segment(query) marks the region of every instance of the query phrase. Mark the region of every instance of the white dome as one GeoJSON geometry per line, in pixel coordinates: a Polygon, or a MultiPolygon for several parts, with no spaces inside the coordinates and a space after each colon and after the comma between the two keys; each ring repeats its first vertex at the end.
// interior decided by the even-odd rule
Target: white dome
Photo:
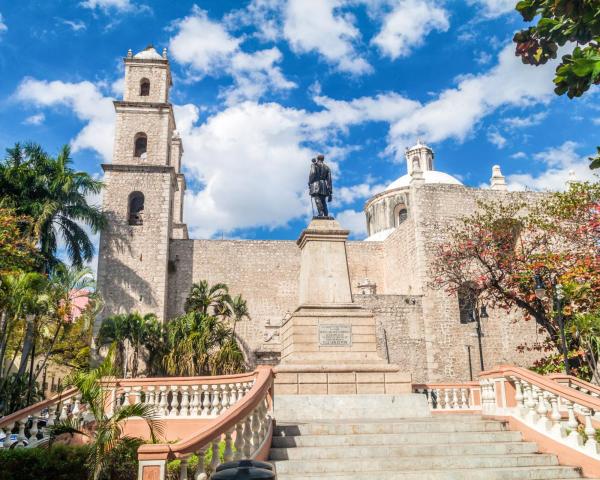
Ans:
{"type": "Polygon", "coordinates": [[[390,228],[378,232],[366,238],[364,241],[370,241],[368,242],[377,241],[383,241],[392,234],[395,230],[395,228],[390,228]]]}
{"type": "Polygon", "coordinates": [[[144,50],[134,55],[134,58],[141,59],[155,59],[162,60],[163,58],[153,47],[149,47],[144,50]]]}
{"type": "MultiPolygon", "coordinates": [[[[443,172],[431,170],[427,170],[422,173],[426,184],[442,184],[463,185],[459,180],[452,176],[443,172]]],[[[412,179],[411,175],[406,174],[392,182],[384,191],[388,191],[399,188],[408,187],[412,179]]]]}

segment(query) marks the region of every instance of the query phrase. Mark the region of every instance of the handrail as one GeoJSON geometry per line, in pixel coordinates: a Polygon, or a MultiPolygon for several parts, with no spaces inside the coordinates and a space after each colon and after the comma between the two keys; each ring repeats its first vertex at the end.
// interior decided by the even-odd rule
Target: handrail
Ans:
{"type": "Polygon", "coordinates": [[[153,385],[154,386],[166,384],[188,385],[205,384],[211,384],[232,383],[253,380],[256,374],[253,371],[248,373],[213,376],[174,377],[156,377],[134,378],[117,379],[115,383],[117,387],[129,387],[153,385]]]}
{"type": "Polygon", "coordinates": [[[452,383],[448,382],[444,382],[420,384],[413,384],[412,389],[414,393],[420,393],[425,394],[429,407],[432,412],[460,411],[467,411],[480,410],[481,406],[480,397],[480,386],[479,382],[471,381],[473,382],[456,382],[452,383]]]}
{"type": "Polygon", "coordinates": [[[4,417],[0,418],[0,428],[3,428],[23,418],[27,418],[38,412],[57,404],[69,398],[72,398],[77,392],[77,388],[70,388],[50,398],[31,405],[15,412],[4,417]]]}
{"type": "Polygon", "coordinates": [[[546,377],[524,368],[508,365],[501,365],[492,370],[486,371],[480,374],[480,379],[489,379],[501,376],[505,377],[511,375],[531,383],[539,387],[552,394],[559,395],[564,399],[590,409],[600,411],[600,398],[592,397],[572,388],[564,386],[550,378],[546,377]]]}
{"type": "Polygon", "coordinates": [[[593,396],[600,396],[600,386],[591,383],[583,380],[571,375],[561,374],[549,374],[548,377],[560,384],[565,384],[570,387],[580,390],[587,390],[593,396]]]}
{"type": "MultiPolygon", "coordinates": [[[[142,480],[149,478],[165,478],[166,461],[179,458],[182,462],[182,469],[187,468],[187,460],[191,454],[197,454],[202,458],[206,450],[212,447],[213,457],[211,464],[212,469],[219,465],[219,444],[224,435],[225,445],[224,460],[228,461],[234,459],[249,458],[258,454],[270,441],[272,433],[271,415],[272,401],[271,393],[274,375],[270,366],[259,366],[253,374],[255,383],[245,396],[207,425],[202,426],[198,433],[177,443],[145,444],[138,448],[138,458],[140,464],[138,478],[142,480]],[[231,442],[235,431],[235,445],[231,442]]],[[[203,462],[199,462],[197,478],[205,478],[203,462]]]]}

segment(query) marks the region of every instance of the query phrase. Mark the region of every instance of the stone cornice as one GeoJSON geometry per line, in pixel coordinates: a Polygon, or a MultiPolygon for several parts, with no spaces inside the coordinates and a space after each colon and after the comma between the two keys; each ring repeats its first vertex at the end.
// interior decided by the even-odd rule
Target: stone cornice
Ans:
{"type": "Polygon", "coordinates": [[[106,172],[110,171],[119,172],[128,172],[151,173],[169,173],[175,176],[175,170],[173,166],[163,165],[146,165],[124,164],[102,164],[101,167],[106,172]]]}
{"type": "Polygon", "coordinates": [[[148,102],[132,101],[114,100],[113,103],[117,111],[120,108],[138,108],[161,109],[166,109],[172,112],[172,104],[168,102],[148,102]]]}

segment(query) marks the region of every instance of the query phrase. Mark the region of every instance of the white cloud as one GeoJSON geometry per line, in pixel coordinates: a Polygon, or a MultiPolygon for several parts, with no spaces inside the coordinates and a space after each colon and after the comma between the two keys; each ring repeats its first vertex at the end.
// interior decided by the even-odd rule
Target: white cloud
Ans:
{"type": "Polygon", "coordinates": [[[492,61],[493,57],[490,53],[483,51],[479,51],[477,52],[476,53],[475,60],[477,64],[482,65],[486,65],[490,63],[492,61]]]}
{"type": "Polygon", "coordinates": [[[231,36],[222,24],[209,19],[206,11],[194,6],[189,16],[174,22],[172,27],[176,32],[169,42],[170,53],[176,61],[189,66],[193,74],[202,77],[206,75],[219,76],[225,74],[230,75],[234,80],[234,85],[223,92],[229,104],[249,99],[257,99],[269,91],[285,91],[293,88],[297,85],[285,78],[278,64],[282,59],[282,53],[275,47],[250,53],[241,50],[242,39],[231,36]]]}
{"type": "Polygon", "coordinates": [[[504,136],[501,135],[499,131],[495,128],[490,128],[487,133],[487,138],[490,143],[494,144],[497,148],[502,149],[506,146],[507,140],[504,136]]]}
{"type": "Polygon", "coordinates": [[[253,0],[245,7],[228,13],[224,18],[224,22],[231,31],[241,27],[254,26],[258,31],[253,35],[262,41],[274,41],[279,39],[282,35],[281,12],[283,5],[283,0],[253,0]]]}
{"type": "Polygon", "coordinates": [[[468,0],[469,4],[478,6],[481,10],[481,12],[485,17],[490,18],[496,18],[507,13],[515,11],[515,7],[516,3],[515,0],[468,0]]]}
{"type": "Polygon", "coordinates": [[[355,239],[361,239],[365,238],[367,234],[365,213],[349,209],[341,212],[336,215],[336,218],[342,227],[351,231],[351,237],[355,239]]]}
{"type": "Polygon", "coordinates": [[[475,125],[483,118],[502,106],[517,106],[522,107],[549,101],[553,95],[553,86],[552,79],[555,73],[549,64],[544,68],[533,68],[528,65],[523,65],[514,54],[514,47],[511,43],[500,52],[498,64],[486,72],[478,75],[469,75],[462,77],[457,86],[443,91],[434,99],[393,124],[390,129],[388,152],[396,154],[397,158],[402,158],[403,148],[420,136],[433,143],[453,138],[461,142],[471,133],[475,125]]]}
{"type": "Polygon", "coordinates": [[[85,23],[81,20],[77,20],[73,21],[64,19],[66,20],[61,21],[66,25],[69,26],[72,30],[76,32],[81,30],[85,30],[87,28],[85,23]]]}
{"type": "Polygon", "coordinates": [[[105,14],[111,11],[122,12],[147,12],[151,10],[147,5],[137,4],[134,3],[130,0],[85,0],[80,2],[80,6],[93,10],[96,9],[102,10],[105,14]]]}
{"type": "Polygon", "coordinates": [[[511,158],[516,159],[522,159],[527,158],[527,154],[524,152],[520,151],[510,155],[511,158]]]}
{"type": "Polygon", "coordinates": [[[340,70],[354,74],[363,74],[371,72],[372,68],[367,61],[358,54],[354,46],[360,39],[360,32],[354,25],[355,20],[351,14],[338,11],[347,3],[342,0],[288,0],[284,13],[284,19],[283,34],[294,52],[299,53],[317,52],[328,62],[340,70]]]}
{"type": "Polygon", "coordinates": [[[107,161],[111,160],[114,134],[114,109],[111,98],[105,97],[95,85],[87,81],[76,83],[71,83],[59,81],[52,81],[38,80],[31,78],[25,78],[18,87],[16,94],[18,100],[40,107],[66,106],[72,110],[78,118],[87,123],[72,141],[71,145],[74,152],[88,148],[95,150],[107,161]]]}
{"type": "Polygon", "coordinates": [[[2,14],[0,12],[0,32],[3,32],[7,30],[8,28],[5,22],[4,21],[2,14]]]}
{"type": "Polygon", "coordinates": [[[517,129],[524,128],[537,125],[541,123],[547,116],[549,112],[543,111],[523,117],[513,117],[503,118],[501,121],[507,128],[512,129],[517,129]]]}
{"type": "Polygon", "coordinates": [[[349,204],[353,203],[357,200],[369,198],[376,194],[381,192],[386,188],[386,184],[380,184],[360,183],[362,184],[353,185],[348,187],[344,186],[337,189],[334,199],[341,204],[349,204]]]}
{"type": "Polygon", "coordinates": [[[45,119],[45,114],[42,112],[35,114],[28,117],[23,121],[24,124],[29,125],[39,125],[43,123],[45,119]]]}
{"type": "Polygon", "coordinates": [[[592,119],[592,123],[595,125],[600,125],[600,117],[596,118],[594,118],[592,119]]]}
{"type": "Polygon", "coordinates": [[[519,174],[512,174],[507,176],[507,183],[510,190],[564,190],[566,186],[566,182],[571,179],[580,181],[591,180],[598,180],[594,175],[594,171],[589,169],[589,155],[580,156],[576,151],[578,146],[576,142],[568,141],[557,147],[548,149],[533,156],[534,161],[541,163],[545,168],[541,173],[535,175],[527,173],[519,174]]]}
{"type": "Polygon", "coordinates": [[[413,49],[423,44],[425,37],[434,30],[447,31],[450,25],[448,12],[440,6],[429,0],[399,0],[392,11],[384,17],[382,28],[372,40],[382,53],[394,60],[400,57],[407,57],[413,49]]]}

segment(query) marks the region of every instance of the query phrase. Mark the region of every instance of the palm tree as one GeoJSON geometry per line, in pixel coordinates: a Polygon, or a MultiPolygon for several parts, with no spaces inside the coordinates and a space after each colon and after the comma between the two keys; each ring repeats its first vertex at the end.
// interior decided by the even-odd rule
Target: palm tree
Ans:
{"type": "Polygon", "coordinates": [[[235,330],[237,322],[242,320],[245,318],[250,319],[249,311],[247,301],[240,296],[242,295],[237,295],[230,300],[230,305],[233,315],[234,320],[233,324],[232,333],[232,337],[235,337],[235,330]]]}
{"type": "Polygon", "coordinates": [[[123,377],[126,377],[126,367],[127,360],[125,352],[126,342],[128,339],[128,322],[126,314],[117,314],[103,319],[98,333],[97,342],[98,346],[114,345],[116,353],[115,364],[116,369],[123,372],[123,377]]]}
{"type": "Polygon", "coordinates": [[[155,315],[151,313],[142,316],[139,312],[133,312],[132,313],[115,315],[104,319],[101,325],[98,336],[98,344],[102,346],[114,343],[117,349],[117,364],[123,368],[123,376],[126,376],[126,368],[129,363],[129,358],[125,351],[127,346],[130,346],[132,350],[131,361],[131,376],[137,377],[139,368],[139,358],[143,348],[146,348],[148,344],[154,347],[156,333],[160,329],[159,325],[160,323],[155,315]]]}
{"type": "Polygon", "coordinates": [[[105,224],[105,219],[99,207],[88,203],[86,196],[100,193],[103,184],[84,172],[76,171],[71,168],[70,147],[64,146],[56,158],[49,156],[39,145],[31,143],[24,146],[16,144],[14,148],[7,150],[8,155],[0,167],[0,198],[9,199],[18,214],[24,214],[34,219],[34,230],[44,262],[44,269],[48,272],[61,262],[57,256],[60,237],[64,240],[66,253],[74,266],[80,267],[93,258],[94,248],[91,240],[81,224],[88,226],[96,234],[105,224]]]}
{"type": "Polygon", "coordinates": [[[222,311],[224,304],[228,303],[229,297],[227,284],[221,283],[217,283],[209,287],[207,280],[202,280],[192,285],[190,292],[185,302],[184,308],[186,313],[193,312],[198,312],[205,315],[210,313],[214,313],[215,308],[222,311]]]}
{"type": "Polygon", "coordinates": [[[129,450],[138,446],[143,443],[142,439],[123,435],[123,425],[130,418],[142,418],[148,425],[152,441],[156,441],[157,434],[162,435],[162,424],[156,420],[155,406],[139,403],[124,405],[110,415],[108,409],[113,405],[107,405],[101,382],[102,378],[113,375],[114,371],[112,360],[112,349],[99,367],[89,372],[77,371],[68,379],[67,386],[76,386],[81,395],[82,403],[86,404],[91,419],[86,415],[86,422],[80,418],[73,418],[58,422],[52,427],[51,434],[52,438],[65,434],[82,434],[90,439],[90,450],[87,462],[91,480],[98,480],[105,474],[111,460],[116,452],[129,450]]]}

